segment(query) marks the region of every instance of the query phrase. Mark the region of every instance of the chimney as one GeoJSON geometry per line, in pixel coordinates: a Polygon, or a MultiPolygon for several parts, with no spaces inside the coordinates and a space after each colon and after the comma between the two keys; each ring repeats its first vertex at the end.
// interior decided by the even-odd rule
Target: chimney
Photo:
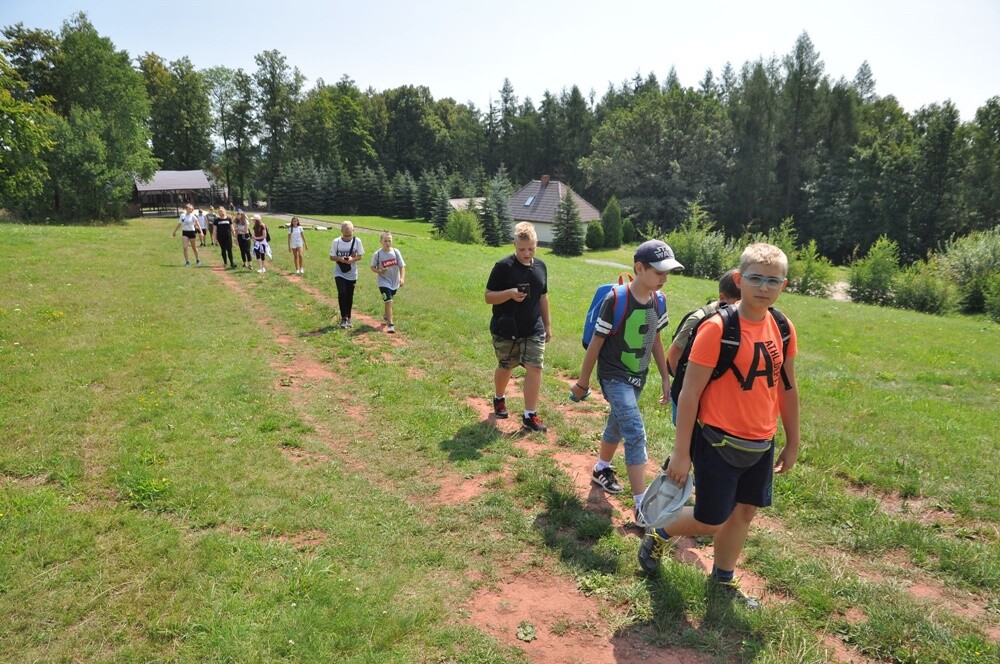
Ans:
{"type": "Polygon", "coordinates": [[[545,187],[549,184],[550,180],[550,176],[548,175],[542,175],[541,180],[541,187],[545,187]]]}

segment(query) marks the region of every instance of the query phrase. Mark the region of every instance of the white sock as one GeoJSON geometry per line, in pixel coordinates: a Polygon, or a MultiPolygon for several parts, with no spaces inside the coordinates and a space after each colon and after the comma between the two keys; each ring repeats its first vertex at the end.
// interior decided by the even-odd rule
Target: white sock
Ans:
{"type": "Polygon", "coordinates": [[[536,411],[531,411],[525,410],[524,413],[524,417],[527,418],[528,418],[536,413],[536,411]]]}
{"type": "Polygon", "coordinates": [[[599,459],[595,465],[594,472],[599,472],[607,468],[611,467],[610,462],[599,459]]]}
{"type": "Polygon", "coordinates": [[[643,493],[634,495],[634,502],[636,506],[637,506],[641,505],[644,495],[644,491],[643,493]]]}

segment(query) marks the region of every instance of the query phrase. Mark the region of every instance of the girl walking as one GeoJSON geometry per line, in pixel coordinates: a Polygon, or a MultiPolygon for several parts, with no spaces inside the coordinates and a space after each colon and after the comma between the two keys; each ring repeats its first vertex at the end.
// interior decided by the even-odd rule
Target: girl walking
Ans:
{"type": "Polygon", "coordinates": [[[293,217],[290,223],[288,237],[288,249],[292,253],[296,274],[304,274],[303,257],[303,251],[308,249],[301,223],[297,217],[293,217]]]}
{"type": "Polygon", "coordinates": [[[259,214],[254,214],[253,217],[253,249],[254,255],[259,262],[260,268],[256,271],[262,274],[266,272],[265,259],[271,255],[268,239],[268,230],[265,224],[261,223],[261,218],[259,214]]]}
{"type": "MultiPolygon", "coordinates": [[[[246,215],[242,210],[238,210],[233,229],[236,235],[241,255],[242,264],[246,269],[251,269],[253,260],[252,247],[252,236],[250,232],[250,227],[246,215]]],[[[219,212],[223,212],[222,207],[219,212]]]]}
{"type": "Polygon", "coordinates": [[[230,267],[235,268],[232,247],[232,221],[228,216],[224,207],[219,206],[215,222],[215,237],[220,247],[222,260],[224,267],[230,267]]]}

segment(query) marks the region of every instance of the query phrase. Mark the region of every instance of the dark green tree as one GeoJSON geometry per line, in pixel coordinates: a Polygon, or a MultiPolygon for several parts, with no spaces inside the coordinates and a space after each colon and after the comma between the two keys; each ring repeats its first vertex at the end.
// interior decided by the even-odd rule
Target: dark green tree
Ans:
{"type": "Polygon", "coordinates": [[[554,254],[564,256],[578,256],[583,254],[584,246],[584,236],[579,209],[568,187],[566,193],[562,198],[557,208],[553,228],[552,250],[554,254]]]}
{"type": "Polygon", "coordinates": [[[610,248],[617,248],[621,246],[622,242],[622,221],[621,210],[616,197],[612,196],[602,214],[601,222],[603,234],[603,246],[610,248]]]}
{"type": "Polygon", "coordinates": [[[596,220],[592,220],[587,226],[587,230],[585,240],[586,247],[592,249],[598,249],[603,247],[605,238],[603,228],[600,222],[596,220]]]}
{"type": "Polygon", "coordinates": [[[392,179],[391,190],[392,194],[391,209],[390,214],[394,217],[398,218],[411,219],[415,217],[414,206],[413,202],[416,194],[416,183],[408,171],[397,172],[392,179]]]}
{"type": "Polygon", "coordinates": [[[975,121],[970,129],[971,136],[968,164],[963,180],[964,199],[967,201],[969,226],[971,230],[988,230],[1000,225],[1000,96],[994,96],[978,109],[975,116],[975,121]]]}
{"type": "Polygon", "coordinates": [[[266,195],[270,196],[277,173],[290,148],[290,129],[296,106],[300,99],[304,79],[297,68],[290,68],[284,55],[276,50],[268,50],[254,56],[258,68],[254,75],[254,80],[260,127],[260,143],[263,160],[261,178],[266,195]]]}
{"type": "Polygon", "coordinates": [[[68,219],[119,219],[124,215],[126,202],[132,195],[135,177],[150,178],[158,166],[149,149],[150,137],[147,122],[150,109],[141,74],[134,69],[126,52],[116,51],[110,39],[100,36],[84,14],[80,12],[63,24],[60,34],[58,54],[52,74],[55,108],[63,118],[54,135],[59,147],[51,153],[49,164],[51,203],[50,211],[56,216],[68,219]]]}
{"type": "Polygon", "coordinates": [[[448,221],[449,216],[454,210],[450,203],[450,199],[446,190],[442,187],[437,188],[433,209],[431,215],[431,221],[438,234],[444,234],[448,221]]]}
{"type": "Polygon", "coordinates": [[[185,57],[166,65],[160,56],[147,52],[139,61],[150,103],[150,126],[153,155],[161,161],[161,167],[168,170],[180,170],[201,169],[209,165],[211,154],[211,130],[212,124],[210,88],[203,74],[194,70],[191,60],[185,57]]]}
{"type": "Polygon", "coordinates": [[[807,203],[805,185],[815,177],[818,167],[815,151],[818,143],[818,116],[820,101],[820,84],[823,79],[823,64],[806,33],[802,33],[798,38],[791,54],[785,57],[783,63],[785,75],[780,97],[780,119],[778,137],[778,155],[775,172],[781,199],[778,217],[771,221],[790,217],[801,219],[804,215],[807,203]]]}
{"type": "Polygon", "coordinates": [[[231,169],[235,186],[230,192],[230,204],[239,207],[246,205],[249,198],[249,186],[260,150],[257,141],[260,125],[259,119],[255,106],[255,96],[252,79],[243,69],[237,69],[233,76],[234,96],[230,99],[229,110],[223,119],[225,129],[232,140],[229,149],[222,154],[226,167],[231,169]]]}
{"type": "Polygon", "coordinates": [[[44,191],[48,178],[48,171],[45,159],[54,146],[52,139],[56,118],[51,109],[50,99],[27,94],[28,85],[0,54],[0,116],[3,120],[0,124],[0,207],[28,214],[44,191]]]}

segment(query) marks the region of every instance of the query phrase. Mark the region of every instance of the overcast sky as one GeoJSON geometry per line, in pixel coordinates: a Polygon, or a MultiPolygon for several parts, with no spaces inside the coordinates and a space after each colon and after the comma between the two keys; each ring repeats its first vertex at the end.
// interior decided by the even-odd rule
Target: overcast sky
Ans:
{"type": "Polygon", "coordinates": [[[406,84],[426,85],[436,99],[448,97],[485,109],[508,77],[520,102],[529,96],[537,106],[545,89],[556,94],[574,84],[600,98],[608,88],[636,75],[656,74],[661,83],[673,65],[683,86],[697,86],[709,67],[718,75],[728,61],[737,69],[746,61],[788,55],[801,32],[807,32],[831,79],[851,79],[866,59],[876,79],[877,95],[894,95],[908,112],[949,98],[968,121],[989,97],[1000,95],[1000,0],[840,0],[833,2],[746,0],[573,0],[561,3],[537,1],[365,0],[314,2],[291,0],[0,0],[0,26],[23,22],[27,27],[57,30],[76,11],[85,11],[98,32],[134,57],[152,51],[168,61],[187,55],[198,69],[221,65],[255,71],[254,54],[275,48],[306,76],[309,88],[320,78],[331,84],[346,74],[361,88],[382,90],[406,84]]]}

